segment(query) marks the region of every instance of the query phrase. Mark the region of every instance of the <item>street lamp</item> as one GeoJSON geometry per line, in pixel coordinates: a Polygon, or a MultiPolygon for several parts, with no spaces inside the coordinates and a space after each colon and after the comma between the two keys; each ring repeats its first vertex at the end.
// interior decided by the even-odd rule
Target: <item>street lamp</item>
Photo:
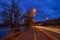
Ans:
{"type": "Polygon", "coordinates": [[[48,17],[46,17],[46,20],[48,20],[48,17]]]}
{"type": "MultiPolygon", "coordinates": [[[[36,8],[32,9],[32,17],[34,17],[36,14],[36,9],[34,9],[36,8]]],[[[35,24],[35,20],[33,18],[33,23],[35,24]]]]}
{"type": "Polygon", "coordinates": [[[35,16],[36,14],[36,9],[33,9],[32,12],[32,16],[35,16]]]}
{"type": "Polygon", "coordinates": [[[48,20],[48,17],[46,17],[46,24],[48,25],[48,21],[47,23],[48,20]]]}
{"type": "Polygon", "coordinates": [[[36,12],[36,9],[33,9],[34,12],[36,12]]]}

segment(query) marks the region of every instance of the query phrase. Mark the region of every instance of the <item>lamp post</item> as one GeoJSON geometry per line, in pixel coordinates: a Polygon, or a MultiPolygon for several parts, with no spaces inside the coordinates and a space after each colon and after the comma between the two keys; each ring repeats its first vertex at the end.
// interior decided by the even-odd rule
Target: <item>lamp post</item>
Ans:
{"type": "Polygon", "coordinates": [[[46,17],[46,21],[47,23],[45,24],[48,24],[47,20],[48,22],[48,17],[46,17]]]}
{"type": "MultiPolygon", "coordinates": [[[[36,17],[36,9],[34,9],[36,8],[32,9],[32,19],[35,15],[36,17]]],[[[35,20],[33,18],[33,22],[35,25],[35,20]]]]}
{"type": "Polygon", "coordinates": [[[36,9],[33,9],[32,12],[32,16],[35,16],[36,14],[36,9]]]}
{"type": "Polygon", "coordinates": [[[46,17],[46,20],[48,20],[48,17],[46,17]]]}

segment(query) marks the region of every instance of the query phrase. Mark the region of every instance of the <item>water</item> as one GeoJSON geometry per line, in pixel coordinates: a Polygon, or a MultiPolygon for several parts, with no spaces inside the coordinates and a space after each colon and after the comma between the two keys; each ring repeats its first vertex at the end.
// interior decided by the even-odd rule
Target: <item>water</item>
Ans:
{"type": "MultiPolygon", "coordinates": [[[[0,39],[4,37],[4,36],[8,34],[11,29],[7,27],[0,27],[0,39]]],[[[25,27],[20,27],[19,30],[21,32],[22,32],[27,28],[25,27]]],[[[15,29],[16,29],[16,28],[15,27],[15,29]]]]}
{"type": "Polygon", "coordinates": [[[4,37],[9,31],[10,30],[5,30],[3,29],[8,29],[8,27],[0,27],[0,39],[4,37]]]}

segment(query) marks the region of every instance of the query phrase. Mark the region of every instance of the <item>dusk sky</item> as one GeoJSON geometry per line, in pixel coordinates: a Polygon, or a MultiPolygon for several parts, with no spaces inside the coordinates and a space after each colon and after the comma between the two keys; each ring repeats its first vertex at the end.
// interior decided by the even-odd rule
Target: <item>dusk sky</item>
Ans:
{"type": "MultiPolygon", "coordinates": [[[[43,21],[46,20],[46,17],[48,17],[49,19],[57,18],[60,17],[60,0],[20,0],[20,3],[19,6],[22,9],[23,12],[26,12],[26,10],[31,10],[31,9],[36,8],[37,11],[36,11],[36,16],[35,16],[35,19],[36,21],[43,21]]],[[[0,22],[2,22],[3,19],[2,19],[2,17],[1,17],[1,12],[3,10],[1,4],[0,4],[0,22]]],[[[6,1],[6,0],[4,0],[4,2],[8,2],[10,4],[10,0],[8,0],[6,1]]],[[[3,0],[2,0],[3,1],[3,0]]]]}

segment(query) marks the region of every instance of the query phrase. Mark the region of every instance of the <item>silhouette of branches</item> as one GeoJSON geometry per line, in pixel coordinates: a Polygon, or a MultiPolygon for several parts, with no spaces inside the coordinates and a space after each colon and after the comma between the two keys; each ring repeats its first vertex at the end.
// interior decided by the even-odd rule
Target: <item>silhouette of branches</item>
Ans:
{"type": "MultiPolygon", "coordinates": [[[[19,0],[16,2],[14,1],[16,0],[11,0],[11,5],[10,5],[7,3],[0,1],[0,3],[2,7],[4,10],[2,11],[4,20],[4,24],[8,25],[9,27],[13,29],[14,28],[18,28],[20,23],[22,19],[21,16],[22,18],[21,14],[21,10],[18,5],[19,4],[19,0]]],[[[16,30],[15,29],[15,31],[16,31],[16,30]]]]}

